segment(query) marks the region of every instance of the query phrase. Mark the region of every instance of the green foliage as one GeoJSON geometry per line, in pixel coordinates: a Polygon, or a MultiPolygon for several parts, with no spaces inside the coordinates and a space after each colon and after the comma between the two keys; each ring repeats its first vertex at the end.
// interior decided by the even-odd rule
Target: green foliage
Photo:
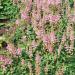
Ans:
{"type": "Polygon", "coordinates": [[[7,19],[16,18],[15,15],[18,14],[18,10],[19,11],[17,6],[12,4],[11,0],[1,0],[0,7],[0,19],[7,19]]]}
{"type": "Polygon", "coordinates": [[[12,38],[13,43],[16,45],[17,45],[17,44],[21,38],[22,36],[22,30],[18,28],[17,28],[15,33],[13,37],[12,38]]]}
{"type": "Polygon", "coordinates": [[[31,25],[28,25],[28,27],[27,34],[26,34],[28,38],[28,40],[32,40],[36,39],[36,35],[31,25]]]}
{"type": "Polygon", "coordinates": [[[73,0],[69,0],[70,7],[73,8],[74,6],[74,1],[73,0]]]}

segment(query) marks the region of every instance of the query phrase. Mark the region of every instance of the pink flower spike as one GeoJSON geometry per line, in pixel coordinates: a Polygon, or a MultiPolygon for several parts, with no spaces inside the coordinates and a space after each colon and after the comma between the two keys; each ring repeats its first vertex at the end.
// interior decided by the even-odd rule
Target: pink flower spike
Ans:
{"type": "Polygon", "coordinates": [[[26,12],[22,12],[21,15],[21,19],[28,19],[27,13],[26,12]]]}
{"type": "Polygon", "coordinates": [[[17,53],[15,54],[20,55],[21,55],[22,50],[23,49],[19,48],[17,49],[17,53]]]}
{"type": "Polygon", "coordinates": [[[54,5],[55,4],[54,0],[48,0],[48,2],[50,5],[54,5]]]}
{"type": "Polygon", "coordinates": [[[44,43],[48,43],[50,40],[47,34],[43,36],[43,41],[44,43]]]}
{"type": "Polygon", "coordinates": [[[61,3],[61,0],[55,0],[55,4],[57,5],[61,3]]]}
{"type": "Polygon", "coordinates": [[[56,37],[54,32],[55,31],[51,32],[49,36],[51,43],[55,43],[56,41],[56,37]]]}
{"type": "Polygon", "coordinates": [[[11,54],[16,55],[16,48],[13,46],[15,45],[9,44],[8,45],[6,48],[11,54]]]}
{"type": "Polygon", "coordinates": [[[3,62],[3,65],[7,65],[12,63],[12,60],[11,59],[6,57],[2,55],[0,55],[0,62],[3,62]]]}
{"type": "Polygon", "coordinates": [[[51,19],[52,22],[55,23],[59,21],[60,17],[59,15],[53,15],[51,19]]]}
{"type": "Polygon", "coordinates": [[[48,3],[51,5],[57,5],[61,3],[61,0],[48,0],[48,3]]]}
{"type": "Polygon", "coordinates": [[[53,49],[52,45],[50,44],[48,47],[49,52],[52,53],[53,49]]]}
{"type": "Polygon", "coordinates": [[[60,16],[58,15],[54,15],[50,14],[45,16],[45,20],[47,20],[51,22],[52,23],[56,23],[60,20],[60,16]]]}

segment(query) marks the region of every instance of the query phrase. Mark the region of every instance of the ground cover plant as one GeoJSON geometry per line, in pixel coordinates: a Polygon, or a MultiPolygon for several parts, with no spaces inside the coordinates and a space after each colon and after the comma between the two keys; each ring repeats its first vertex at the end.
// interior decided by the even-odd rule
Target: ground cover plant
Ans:
{"type": "Polygon", "coordinates": [[[75,0],[0,0],[0,75],[75,75],[75,0]]]}

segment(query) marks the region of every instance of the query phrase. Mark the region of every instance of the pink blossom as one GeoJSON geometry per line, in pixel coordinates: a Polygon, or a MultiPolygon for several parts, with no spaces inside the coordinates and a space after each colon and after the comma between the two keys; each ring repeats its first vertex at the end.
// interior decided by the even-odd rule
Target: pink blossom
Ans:
{"type": "MultiPolygon", "coordinates": [[[[43,36],[43,41],[45,45],[46,49],[48,49],[49,52],[52,52],[53,50],[53,48],[51,44],[51,38],[53,37],[49,38],[51,37],[47,34],[43,36]]],[[[52,40],[53,40],[53,39],[52,38],[52,40]]]]}
{"type": "Polygon", "coordinates": [[[36,53],[35,62],[36,67],[35,68],[35,73],[38,75],[40,75],[40,69],[41,71],[40,67],[41,57],[38,53],[36,53]]]}
{"type": "Polygon", "coordinates": [[[40,63],[41,59],[40,55],[37,53],[35,58],[36,62],[36,63],[40,63]]]}
{"type": "Polygon", "coordinates": [[[38,37],[41,35],[40,31],[39,30],[35,32],[38,37]]]}
{"type": "Polygon", "coordinates": [[[9,58],[5,56],[1,55],[0,56],[0,62],[2,62],[1,67],[4,69],[2,70],[6,70],[6,65],[8,65],[12,64],[12,60],[9,58]]]}
{"type": "Polygon", "coordinates": [[[53,23],[55,23],[59,21],[60,17],[59,15],[51,15],[50,13],[49,17],[49,21],[53,23]]]}
{"type": "Polygon", "coordinates": [[[51,21],[55,23],[59,21],[60,17],[59,15],[53,15],[51,19],[51,21]]]}
{"type": "Polygon", "coordinates": [[[53,51],[53,47],[52,43],[55,43],[56,41],[56,37],[54,31],[53,31],[49,34],[45,34],[43,37],[43,41],[45,45],[46,49],[48,49],[49,52],[52,52],[53,51]]]}
{"type": "Polygon", "coordinates": [[[48,3],[51,5],[57,5],[61,3],[61,0],[48,0],[48,3]]]}
{"type": "Polygon", "coordinates": [[[41,29],[39,30],[38,30],[35,32],[38,38],[41,38],[43,35],[43,30],[41,29]]]}
{"type": "Polygon", "coordinates": [[[3,62],[3,65],[11,64],[12,62],[12,60],[11,59],[6,57],[2,55],[0,55],[0,62],[3,62]]]}
{"type": "Polygon", "coordinates": [[[69,15],[69,21],[71,22],[75,22],[75,15],[69,15]]]}
{"type": "Polygon", "coordinates": [[[8,44],[7,49],[11,54],[15,55],[16,54],[15,51],[16,49],[15,48],[12,44],[8,44]]]}
{"type": "Polygon", "coordinates": [[[51,42],[54,43],[56,42],[56,37],[54,31],[52,31],[49,36],[51,42]]]}
{"type": "Polygon", "coordinates": [[[49,15],[45,15],[45,20],[48,21],[52,18],[52,15],[50,13],[49,15]]]}
{"type": "Polygon", "coordinates": [[[21,15],[21,19],[26,19],[24,20],[28,19],[28,16],[26,12],[22,12],[21,15]]]}
{"type": "Polygon", "coordinates": [[[12,44],[8,44],[8,46],[6,47],[9,52],[14,55],[16,55],[16,49],[12,44]]]}
{"type": "Polygon", "coordinates": [[[17,55],[21,55],[22,49],[20,48],[18,48],[16,53],[17,55]]]}
{"type": "Polygon", "coordinates": [[[31,44],[32,48],[36,48],[37,46],[37,44],[35,40],[33,40],[31,44]]]}
{"type": "Polygon", "coordinates": [[[48,47],[47,47],[49,52],[51,53],[53,50],[53,48],[51,44],[49,44],[48,47]]]}
{"type": "Polygon", "coordinates": [[[53,0],[48,0],[48,3],[52,5],[55,5],[55,1],[53,0]]]}
{"type": "Polygon", "coordinates": [[[37,8],[38,10],[41,9],[42,3],[41,2],[43,1],[39,0],[36,0],[37,8]]]}
{"type": "Polygon", "coordinates": [[[50,40],[48,34],[47,34],[43,36],[43,41],[44,43],[48,43],[50,40]]]}
{"type": "Polygon", "coordinates": [[[57,5],[61,3],[61,0],[55,0],[55,4],[57,5]]]}
{"type": "Polygon", "coordinates": [[[46,16],[45,15],[45,20],[48,20],[52,23],[56,23],[60,20],[60,16],[58,15],[54,15],[50,14],[46,16]]]}

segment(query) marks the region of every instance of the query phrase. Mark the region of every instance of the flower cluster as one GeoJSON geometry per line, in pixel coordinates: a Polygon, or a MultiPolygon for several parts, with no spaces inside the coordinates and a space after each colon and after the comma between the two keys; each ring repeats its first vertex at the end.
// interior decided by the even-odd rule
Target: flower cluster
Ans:
{"type": "Polygon", "coordinates": [[[21,55],[22,50],[21,49],[21,48],[16,49],[14,46],[15,45],[9,44],[8,43],[7,49],[10,53],[11,54],[15,55],[13,56],[20,55],[21,55]]]}
{"type": "Polygon", "coordinates": [[[52,23],[56,23],[60,20],[60,16],[58,15],[54,15],[50,14],[44,17],[46,18],[44,19],[48,20],[52,23]]]}
{"type": "Polygon", "coordinates": [[[61,3],[61,0],[48,0],[48,3],[52,5],[57,5],[61,3]]]}
{"type": "Polygon", "coordinates": [[[12,60],[11,59],[6,57],[7,56],[0,55],[0,62],[4,63],[1,65],[5,66],[12,63],[12,60]]]}
{"type": "Polygon", "coordinates": [[[53,51],[53,43],[57,42],[56,41],[56,37],[54,32],[49,33],[51,34],[45,34],[43,37],[43,42],[45,43],[46,49],[50,50],[48,51],[51,52],[53,51]]]}

